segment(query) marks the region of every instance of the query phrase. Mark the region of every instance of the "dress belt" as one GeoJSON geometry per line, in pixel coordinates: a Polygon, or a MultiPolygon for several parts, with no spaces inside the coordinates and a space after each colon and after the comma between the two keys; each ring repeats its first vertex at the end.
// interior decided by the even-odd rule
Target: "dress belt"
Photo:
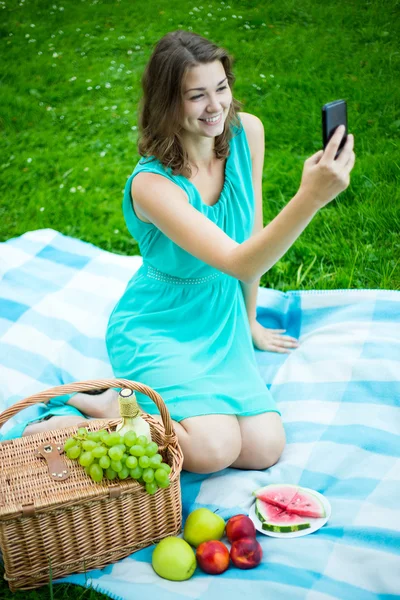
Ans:
{"type": "Polygon", "coordinates": [[[163,272],[148,264],[145,265],[145,273],[147,277],[160,281],[177,285],[197,285],[206,283],[216,279],[221,276],[222,273],[218,272],[213,273],[207,276],[195,278],[182,278],[170,275],[163,272]]]}

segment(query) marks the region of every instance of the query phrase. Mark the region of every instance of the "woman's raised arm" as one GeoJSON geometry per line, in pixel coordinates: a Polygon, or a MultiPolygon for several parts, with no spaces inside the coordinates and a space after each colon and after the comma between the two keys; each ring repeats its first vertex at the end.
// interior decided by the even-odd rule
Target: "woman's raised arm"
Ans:
{"type": "Polygon", "coordinates": [[[246,283],[252,283],[271,268],[285,253],[299,236],[321,207],[327,204],[349,185],[349,174],[354,165],[353,136],[349,135],[347,142],[338,159],[334,159],[344,131],[338,130],[332,137],[324,152],[320,151],[305,161],[300,189],[278,215],[267,226],[244,242],[239,244],[224,233],[220,228],[189,204],[183,190],[163,176],[151,173],[140,173],[132,180],[131,191],[135,202],[141,213],[174,242],[189,253],[213,267],[246,283]]]}

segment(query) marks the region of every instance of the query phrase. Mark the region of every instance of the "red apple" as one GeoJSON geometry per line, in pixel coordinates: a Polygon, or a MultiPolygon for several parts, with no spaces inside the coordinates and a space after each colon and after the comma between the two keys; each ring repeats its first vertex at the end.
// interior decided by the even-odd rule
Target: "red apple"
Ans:
{"type": "Polygon", "coordinates": [[[196,553],[196,557],[198,564],[203,571],[209,574],[220,574],[227,570],[229,565],[230,557],[228,548],[221,542],[217,540],[212,540],[201,543],[197,548],[196,553]]]}
{"type": "Polygon", "coordinates": [[[241,569],[248,569],[256,567],[261,562],[262,556],[262,548],[258,541],[254,538],[246,537],[248,538],[242,538],[233,542],[230,551],[230,558],[235,566],[241,569]]]}
{"type": "Polygon", "coordinates": [[[252,520],[247,516],[243,514],[238,514],[229,519],[226,525],[225,533],[226,533],[228,539],[231,543],[238,539],[250,537],[256,538],[256,531],[255,526],[252,520]]]}

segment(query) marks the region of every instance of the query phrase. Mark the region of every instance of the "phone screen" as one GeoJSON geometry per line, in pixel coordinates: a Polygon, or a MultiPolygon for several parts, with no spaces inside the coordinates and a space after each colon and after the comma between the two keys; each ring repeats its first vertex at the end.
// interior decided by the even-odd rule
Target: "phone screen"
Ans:
{"type": "Polygon", "coordinates": [[[339,125],[345,125],[345,133],[341,141],[340,145],[336,154],[335,159],[338,157],[347,139],[347,105],[345,100],[338,100],[325,104],[322,108],[322,122],[323,144],[324,150],[330,139],[339,125]]]}

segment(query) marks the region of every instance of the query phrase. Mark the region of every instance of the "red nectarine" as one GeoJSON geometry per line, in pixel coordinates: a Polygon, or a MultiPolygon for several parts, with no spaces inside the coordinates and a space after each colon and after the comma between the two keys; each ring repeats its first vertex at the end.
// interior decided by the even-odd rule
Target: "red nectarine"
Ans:
{"type": "Polygon", "coordinates": [[[230,551],[230,558],[235,566],[241,569],[248,569],[256,567],[261,562],[262,556],[262,547],[256,539],[248,537],[249,538],[242,538],[233,542],[230,551]]]}
{"type": "Polygon", "coordinates": [[[228,539],[231,543],[238,539],[250,537],[256,537],[256,531],[255,526],[252,520],[247,516],[243,514],[238,514],[229,519],[226,525],[225,533],[226,533],[228,539]]]}
{"type": "Polygon", "coordinates": [[[198,546],[196,552],[196,557],[198,564],[203,571],[209,574],[220,574],[227,570],[229,565],[230,557],[228,548],[221,542],[217,540],[212,540],[210,541],[205,541],[198,546]]]}

